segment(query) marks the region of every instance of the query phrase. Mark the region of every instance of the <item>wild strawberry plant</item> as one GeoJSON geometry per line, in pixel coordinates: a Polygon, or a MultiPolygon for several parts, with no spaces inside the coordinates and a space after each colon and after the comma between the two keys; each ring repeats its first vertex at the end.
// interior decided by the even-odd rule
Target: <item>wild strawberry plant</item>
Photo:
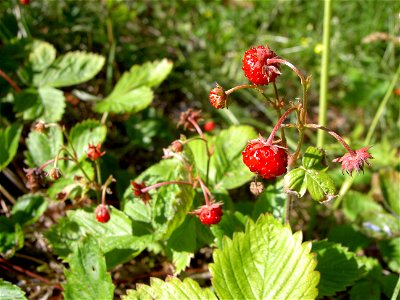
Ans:
{"type": "MultiPolygon", "coordinates": [[[[0,131],[0,168],[5,169],[16,155],[20,137],[26,133],[25,170],[26,186],[31,192],[17,199],[8,217],[1,216],[1,260],[4,264],[23,247],[25,231],[57,203],[65,203],[59,217],[44,233],[47,242],[56,256],[65,262],[60,282],[46,282],[68,299],[112,299],[115,287],[110,272],[143,253],[161,254],[172,263],[171,275],[178,276],[189,266],[194,255],[204,246],[213,246],[212,261],[209,265],[212,287],[202,287],[191,278],[170,277],[165,280],[151,278],[149,285],[138,284],[124,294],[123,299],[216,298],[227,299],[309,299],[334,295],[352,286],[350,293],[357,293],[374,280],[374,289],[391,296],[396,277],[384,273],[378,259],[355,255],[364,240],[347,247],[340,245],[340,231],[327,240],[305,242],[301,231],[293,232],[289,224],[294,201],[317,201],[318,205],[329,205],[337,196],[335,182],[328,171],[327,154],[323,149],[306,144],[306,133],[322,130],[333,137],[344,148],[345,154],[333,161],[341,164],[342,171],[351,174],[362,170],[372,157],[369,145],[357,150],[351,148],[341,136],[329,128],[309,122],[307,93],[312,77],[305,77],[294,64],[280,57],[266,45],[252,48],[245,52],[242,62],[244,74],[250,82],[227,90],[218,85],[209,92],[210,104],[217,109],[228,109],[232,93],[247,88],[260,94],[276,113],[276,123],[268,136],[263,136],[247,125],[238,125],[220,130],[215,128],[215,123],[205,122],[201,111],[191,108],[182,113],[177,123],[182,133],[164,149],[161,160],[132,179],[120,198],[115,197],[115,183],[122,179],[112,172],[105,174],[101,162],[106,160],[110,150],[107,146],[111,124],[108,117],[134,114],[147,108],[153,100],[154,90],[170,73],[173,64],[166,59],[133,66],[120,76],[113,89],[104,98],[75,89],[73,96],[91,101],[93,118],[82,121],[68,128],[63,125],[66,98],[60,88],[81,84],[93,78],[103,67],[104,57],[92,53],[72,52],[57,57],[54,47],[47,42],[35,41],[24,46],[30,54],[12,78],[1,70],[1,75],[12,87],[8,97],[18,119],[0,131]],[[277,84],[284,85],[283,73],[286,66],[299,76],[302,98],[289,101],[278,94],[277,84]],[[248,185],[257,199],[252,207],[240,210],[235,208],[234,191],[248,185]],[[288,130],[297,131],[295,148],[288,147],[288,130]],[[31,124],[30,129],[23,131],[23,122],[31,124]]],[[[355,238],[381,238],[380,250],[391,271],[398,272],[398,220],[379,205],[367,200],[360,203],[358,196],[344,206],[346,217],[355,223],[341,233],[352,233],[355,238]]],[[[0,291],[18,298],[25,297],[17,287],[1,280],[0,291]]],[[[390,208],[396,210],[396,202],[391,199],[390,208]]],[[[11,43],[8,49],[19,46],[11,43]]]]}

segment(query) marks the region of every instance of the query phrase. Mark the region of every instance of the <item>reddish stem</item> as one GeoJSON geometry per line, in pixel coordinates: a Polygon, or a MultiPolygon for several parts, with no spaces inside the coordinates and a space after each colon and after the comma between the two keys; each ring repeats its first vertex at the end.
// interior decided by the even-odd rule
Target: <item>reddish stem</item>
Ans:
{"type": "Polygon", "coordinates": [[[346,150],[353,156],[357,155],[356,154],[356,152],[346,143],[342,137],[335,132],[328,128],[321,125],[315,124],[306,124],[305,127],[314,129],[318,129],[326,131],[329,134],[339,141],[346,150]]]}
{"type": "Polygon", "coordinates": [[[2,258],[0,258],[0,266],[5,269],[11,269],[15,271],[19,272],[26,275],[27,276],[37,279],[43,282],[48,285],[54,286],[56,289],[63,290],[62,286],[61,285],[56,283],[56,284],[53,283],[46,278],[43,277],[35,273],[25,269],[19,266],[13,264],[2,258]]]}
{"type": "Polygon", "coordinates": [[[237,86],[230,89],[225,92],[226,95],[228,95],[240,89],[251,88],[255,89],[259,89],[260,88],[256,85],[239,85],[241,86],[237,86]]]}
{"type": "Polygon", "coordinates": [[[2,77],[14,88],[17,93],[19,93],[21,90],[17,84],[10,78],[0,69],[0,76],[2,77]]]}
{"type": "Polygon", "coordinates": [[[302,74],[294,65],[287,61],[283,59],[277,58],[270,58],[272,59],[267,59],[267,64],[274,64],[279,63],[287,65],[290,68],[300,77],[302,83],[304,83],[306,82],[305,78],[302,74]]]}
{"type": "Polygon", "coordinates": [[[188,117],[188,121],[192,124],[198,133],[201,137],[202,138],[204,139],[205,138],[203,133],[200,127],[196,121],[191,117],[188,117]]]}
{"type": "Polygon", "coordinates": [[[144,188],[140,190],[142,194],[143,193],[146,193],[151,190],[154,189],[158,188],[162,186],[173,184],[176,184],[189,185],[193,186],[193,183],[184,181],[168,181],[164,182],[160,182],[150,186],[144,188]]]}
{"type": "Polygon", "coordinates": [[[297,107],[293,107],[289,109],[280,117],[280,118],[277,123],[274,127],[269,137],[266,142],[267,145],[272,145],[274,137],[276,133],[279,129],[281,126],[281,125],[287,116],[293,111],[297,109],[297,107]]]}
{"type": "Polygon", "coordinates": [[[198,180],[200,184],[201,188],[202,189],[205,200],[206,205],[209,206],[210,204],[209,195],[211,195],[210,191],[208,189],[203,182],[199,176],[198,180]]]}

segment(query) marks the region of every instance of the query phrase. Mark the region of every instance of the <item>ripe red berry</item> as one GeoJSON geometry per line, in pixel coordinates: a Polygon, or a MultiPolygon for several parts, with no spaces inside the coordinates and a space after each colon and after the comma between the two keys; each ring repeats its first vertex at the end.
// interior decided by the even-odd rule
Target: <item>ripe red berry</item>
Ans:
{"type": "Polygon", "coordinates": [[[99,222],[104,223],[108,222],[110,219],[110,213],[108,207],[105,205],[101,204],[96,208],[95,212],[96,218],[99,222]]]}
{"type": "Polygon", "coordinates": [[[277,177],[286,173],[287,164],[288,164],[287,154],[284,149],[277,146],[267,145],[264,140],[257,139],[250,141],[242,153],[244,164],[249,168],[251,172],[255,172],[261,176],[265,179],[269,179],[277,177]]]}
{"type": "Polygon", "coordinates": [[[219,223],[223,214],[222,209],[220,206],[215,207],[209,206],[210,207],[206,207],[200,212],[199,217],[200,221],[204,224],[206,225],[210,225],[219,223]]]}
{"type": "Polygon", "coordinates": [[[30,1],[31,0],[21,0],[19,1],[21,5],[29,5],[30,1]]]}
{"type": "Polygon", "coordinates": [[[206,132],[210,132],[210,131],[214,130],[215,126],[215,122],[213,121],[207,121],[204,125],[204,129],[206,132]]]}
{"type": "Polygon", "coordinates": [[[223,213],[221,206],[224,204],[222,202],[219,202],[215,203],[210,203],[202,206],[197,209],[190,214],[196,214],[199,218],[202,223],[206,225],[210,225],[219,223],[222,217],[223,213]]]}
{"type": "Polygon", "coordinates": [[[253,47],[246,51],[242,60],[242,68],[245,74],[249,81],[256,85],[266,85],[270,83],[275,81],[276,77],[280,75],[279,67],[279,63],[267,63],[267,59],[277,58],[277,55],[267,46],[259,46],[257,47],[253,47]]]}
{"type": "Polygon", "coordinates": [[[223,88],[219,85],[217,83],[216,87],[211,90],[209,94],[209,100],[212,106],[218,109],[221,109],[227,107],[227,102],[228,96],[225,92],[223,88]]]}

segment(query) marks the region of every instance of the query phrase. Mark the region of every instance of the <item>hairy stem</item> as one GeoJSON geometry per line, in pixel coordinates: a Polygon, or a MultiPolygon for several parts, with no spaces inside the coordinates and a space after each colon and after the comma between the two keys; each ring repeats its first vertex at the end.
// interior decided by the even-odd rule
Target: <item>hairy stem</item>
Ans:
{"type": "Polygon", "coordinates": [[[154,189],[164,186],[174,184],[186,185],[190,185],[193,186],[193,184],[192,182],[184,181],[167,181],[165,182],[160,182],[144,188],[140,190],[142,194],[143,193],[146,193],[151,190],[154,189]]]}

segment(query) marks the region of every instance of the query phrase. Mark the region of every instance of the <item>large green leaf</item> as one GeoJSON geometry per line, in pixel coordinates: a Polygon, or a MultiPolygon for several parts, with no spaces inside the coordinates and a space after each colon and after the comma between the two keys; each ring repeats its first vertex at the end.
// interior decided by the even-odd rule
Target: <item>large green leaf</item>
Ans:
{"type": "Polygon", "coordinates": [[[365,248],[372,243],[372,239],[369,238],[358,230],[354,224],[336,224],[332,226],[328,233],[328,240],[331,242],[339,243],[355,253],[365,248]]]}
{"type": "Polygon", "coordinates": [[[56,87],[62,87],[74,85],[90,80],[100,71],[103,66],[105,61],[104,57],[96,54],[76,51],[78,52],[70,52],[57,58],[51,65],[42,72],[34,75],[33,80],[33,85],[39,87],[47,86],[56,87]]]}
{"type": "Polygon", "coordinates": [[[345,290],[347,286],[351,285],[363,275],[364,270],[358,266],[355,254],[349,251],[344,247],[338,244],[332,243],[324,241],[313,242],[312,251],[316,253],[318,262],[317,269],[321,275],[321,279],[318,285],[319,297],[336,295],[336,292],[345,290]]]}
{"type": "Polygon", "coordinates": [[[41,87],[37,89],[31,88],[23,91],[17,94],[15,98],[15,109],[16,113],[22,114],[23,120],[30,120],[41,119],[47,122],[56,122],[61,120],[63,114],[65,109],[65,98],[63,92],[57,89],[50,87],[41,87]]]}
{"type": "Polygon", "coordinates": [[[2,279],[0,279],[0,299],[7,300],[24,300],[26,299],[25,294],[18,286],[12,284],[12,283],[5,281],[2,279]]]}
{"type": "Polygon", "coordinates": [[[89,144],[95,145],[103,143],[105,139],[107,128],[98,121],[94,120],[86,120],[82,122],[75,125],[71,130],[69,134],[69,138],[71,143],[75,150],[79,159],[83,158],[87,152],[89,144]]]}
{"type": "Polygon", "coordinates": [[[132,300],[173,299],[186,300],[201,299],[205,299],[216,300],[217,298],[210,289],[206,288],[202,289],[197,282],[189,278],[185,278],[182,282],[179,278],[168,277],[165,281],[155,278],[150,278],[150,285],[137,284],[137,290],[128,290],[127,295],[122,297],[123,300],[132,300]]]}
{"type": "Polygon", "coordinates": [[[0,128],[0,171],[6,167],[13,159],[16,154],[18,148],[19,140],[22,130],[22,125],[17,123],[5,128],[0,128]]]}
{"type": "Polygon", "coordinates": [[[152,238],[148,229],[145,224],[133,221],[121,211],[111,207],[110,210],[111,218],[109,222],[105,223],[100,223],[96,220],[93,208],[82,210],[69,211],[67,218],[62,219],[58,224],[54,226],[47,232],[46,236],[57,254],[64,259],[69,259],[70,255],[75,249],[80,240],[80,237],[89,234],[96,239],[102,252],[105,256],[108,268],[114,267],[118,264],[128,261],[137,255],[151,242],[152,238]]]}
{"type": "Polygon", "coordinates": [[[313,299],[318,295],[317,285],[319,281],[319,274],[315,269],[318,262],[310,252],[312,244],[308,242],[302,243],[302,233],[297,231],[294,235],[288,225],[284,226],[271,215],[262,215],[255,224],[249,220],[244,233],[235,233],[232,240],[225,238],[223,242],[223,249],[214,251],[214,263],[209,266],[213,276],[212,283],[220,299],[313,299]]]}
{"type": "Polygon", "coordinates": [[[36,194],[27,194],[18,198],[12,209],[12,218],[15,222],[20,224],[22,226],[32,224],[37,221],[47,208],[47,202],[42,195],[36,194]]]}
{"type": "Polygon", "coordinates": [[[148,62],[140,66],[135,64],[129,71],[124,73],[115,86],[112,92],[102,101],[97,103],[95,110],[99,112],[106,112],[123,113],[127,112],[134,113],[147,108],[153,100],[153,94],[150,88],[159,84],[166,78],[172,69],[172,63],[164,58],[162,61],[148,62]]]}
{"type": "Polygon", "coordinates": [[[61,129],[57,126],[53,127],[50,127],[46,134],[33,131],[29,133],[26,143],[28,150],[27,156],[29,163],[31,167],[43,165],[47,161],[55,158],[58,152],[63,144],[63,137],[61,129]]]}
{"type": "Polygon", "coordinates": [[[111,276],[107,272],[106,263],[98,244],[96,240],[92,236],[88,236],[81,241],[80,241],[76,250],[69,261],[70,270],[69,268],[64,271],[67,282],[63,286],[64,289],[63,294],[65,299],[105,299],[113,299],[113,295],[114,287],[112,283],[111,276]]]}
{"type": "Polygon", "coordinates": [[[372,199],[372,197],[366,194],[354,191],[350,191],[343,197],[343,211],[347,219],[351,221],[355,221],[357,217],[362,213],[367,211],[382,212],[383,210],[382,206],[372,199]]]}
{"type": "MultiPolygon", "coordinates": [[[[223,130],[216,136],[206,136],[208,143],[209,149],[213,149],[213,154],[210,161],[209,176],[210,181],[214,184],[216,189],[220,188],[229,189],[237,188],[250,180],[254,175],[243,163],[241,153],[249,140],[254,139],[257,135],[253,128],[249,126],[233,126],[225,130],[223,130]]],[[[207,160],[206,147],[204,141],[200,140],[195,140],[189,143],[189,146],[195,161],[196,167],[201,173],[204,179],[206,175],[207,165],[207,160]]]]}

